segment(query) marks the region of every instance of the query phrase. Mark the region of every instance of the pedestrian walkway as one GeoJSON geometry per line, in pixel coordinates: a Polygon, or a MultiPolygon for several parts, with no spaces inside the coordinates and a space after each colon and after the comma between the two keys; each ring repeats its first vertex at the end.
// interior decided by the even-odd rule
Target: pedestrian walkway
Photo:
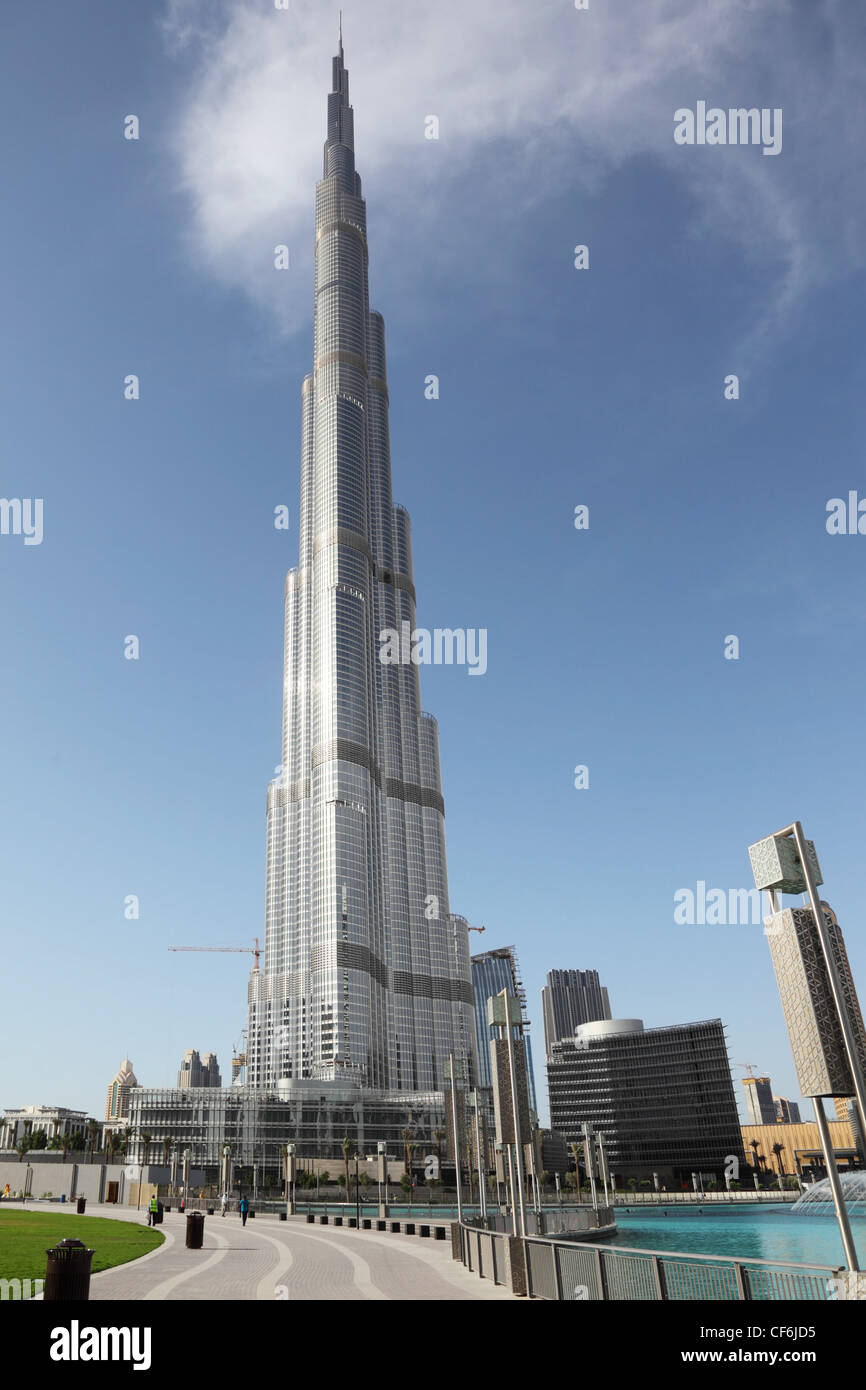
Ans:
{"type": "MultiPolygon", "coordinates": [[[[205,1217],[203,1249],[190,1251],[185,1245],[186,1216],[173,1211],[165,1214],[161,1228],[166,1243],[141,1259],[92,1276],[90,1300],[169,1301],[251,1300],[322,1301],[515,1301],[510,1292],[476,1276],[451,1259],[450,1242],[434,1242],[411,1236],[309,1226],[302,1216],[283,1221],[260,1215],[243,1227],[237,1215],[205,1217]]],[[[146,1223],[144,1211],[88,1203],[87,1214],[146,1223]]]]}

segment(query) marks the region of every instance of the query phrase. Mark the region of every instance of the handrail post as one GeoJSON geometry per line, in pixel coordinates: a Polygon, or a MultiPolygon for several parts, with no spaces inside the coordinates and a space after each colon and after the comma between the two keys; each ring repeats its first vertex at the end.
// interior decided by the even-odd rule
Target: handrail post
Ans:
{"type": "Polygon", "coordinates": [[[553,1262],[554,1284],[556,1297],[556,1301],[562,1301],[562,1290],[561,1273],[559,1263],[559,1246],[555,1243],[550,1243],[550,1246],[553,1262]]]}
{"type": "Polygon", "coordinates": [[[654,1253],[652,1257],[653,1273],[659,1301],[666,1301],[667,1297],[666,1285],[663,1267],[660,1260],[659,1255],[654,1253]]]}
{"type": "Polygon", "coordinates": [[[733,1263],[733,1268],[739,1301],[749,1301],[749,1295],[743,1269],[741,1263],[735,1260],[733,1263]]]}

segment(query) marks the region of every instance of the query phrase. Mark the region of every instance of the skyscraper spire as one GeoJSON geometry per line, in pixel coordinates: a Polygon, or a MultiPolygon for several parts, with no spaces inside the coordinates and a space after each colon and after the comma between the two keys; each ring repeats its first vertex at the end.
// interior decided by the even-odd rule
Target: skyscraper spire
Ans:
{"type": "Polygon", "coordinates": [[[333,61],[323,176],[316,190],[316,256],[313,372],[303,382],[299,565],[286,576],[282,770],[268,790],[266,919],[263,969],[251,977],[247,1059],[250,1084],[266,1090],[312,1080],[400,1093],[441,1091],[452,1052],[474,1076],[474,1012],[467,932],[450,921],[436,721],[421,711],[417,665],[383,665],[379,659],[379,633],[416,625],[409,517],[392,499],[384,320],[369,309],[366,210],[355,165],[353,118],[340,29],[339,54],[333,61]]]}

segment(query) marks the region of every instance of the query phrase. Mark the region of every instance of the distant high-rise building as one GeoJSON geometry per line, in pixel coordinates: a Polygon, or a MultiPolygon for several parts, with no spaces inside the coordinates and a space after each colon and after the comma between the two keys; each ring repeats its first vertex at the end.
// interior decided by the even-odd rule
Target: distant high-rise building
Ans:
{"type": "Polygon", "coordinates": [[[776,1105],[769,1076],[746,1076],[742,1080],[745,1091],[745,1100],[748,1124],[770,1125],[777,1122],[776,1105]]]}
{"type": "Polygon", "coordinates": [[[541,991],[546,1054],[549,1055],[553,1043],[573,1036],[577,1027],[585,1023],[610,1019],[611,1013],[607,988],[601,985],[598,972],[594,970],[565,969],[548,971],[547,984],[541,991]]]}
{"type": "MultiPolygon", "coordinates": [[[[512,945],[471,956],[472,979],[475,998],[475,1021],[478,1061],[478,1085],[484,1087],[492,1087],[492,1075],[489,1044],[496,1032],[487,1022],[487,999],[506,989],[519,1000],[525,1029],[530,1025],[527,1016],[525,991],[520,977],[516,954],[512,945]]],[[[530,1108],[537,1113],[537,1105],[530,1038],[525,1030],[522,1039],[525,1055],[530,1108]]],[[[514,1037],[519,1040],[519,1030],[514,1028],[514,1037]]]]}
{"type": "Polygon", "coordinates": [[[129,1109],[129,1093],[132,1087],[139,1086],[129,1059],[124,1059],[118,1072],[107,1088],[105,1124],[116,1125],[124,1123],[128,1119],[129,1109]]]}
{"type": "Polygon", "coordinates": [[[178,1075],[177,1085],[179,1089],[191,1089],[201,1087],[218,1087],[222,1084],[216,1055],[207,1051],[201,1057],[196,1050],[190,1049],[185,1052],[178,1075]]]}
{"type": "Polygon", "coordinates": [[[797,1124],[801,1123],[799,1104],[791,1101],[784,1097],[774,1096],[773,1098],[776,1114],[776,1119],[778,1123],[797,1124]]]}
{"type": "Polygon", "coordinates": [[[202,1056],[201,1062],[202,1068],[202,1085],[209,1087],[220,1087],[222,1082],[216,1053],[206,1052],[202,1056]]]}
{"type": "Polygon", "coordinates": [[[745,1160],[723,1025],[720,1019],[645,1030],[640,1019],[614,1019],[581,1024],[573,1037],[554,1042],[547,1062],[552,1129],[574,1144],[582,1139],[581,1125],[586,1121],[605,1138],[611,1172],[618,1177],[648,1178],[654,1172],[669,1181],[690,1186],[692,1172],[723,1174],[729,1157],[745,1160]]]}

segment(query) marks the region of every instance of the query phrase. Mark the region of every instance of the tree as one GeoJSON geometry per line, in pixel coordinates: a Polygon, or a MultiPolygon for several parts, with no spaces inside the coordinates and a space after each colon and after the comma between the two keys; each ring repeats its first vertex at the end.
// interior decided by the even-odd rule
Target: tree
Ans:
{"type": "Polygon", "coordinates": [[[52,1150],[58,1150],[62,1152],[62,1163],[66,1162],[68,1152],[70,1147],[70,1136],[66,1133],[53,1135],[48,1147],[52,1150]]]}
{"type": "Polygon", "coordinates": [[[341,1144],[344,1164],[345,1184],[346,1193],[348,1195],[350,1183],[349,1172],[349,1164],[350,1158],[354,1156],[355,1150],[355,1142],[346,1135],[341,1144]]]}
{"type": "Polygon", "coordinates": [[[89,1161],[93,1162],[93,1157],[100,1126],[94,1118],[87,1121],[88,1153],[89,1161]]]}
{"type": "Polygon", "coordinates": [[[71,1135],[67,1136],[69,1149],[74,1152],[79,1152],[83,1150],[85,1146],[84,1137],[80,1131],[74,1131],[71,1135]]]}
{"type": "Polygon", "coordinates": [[[434,1129],[433,1136],[435,1144],[439,1179],[442,1180],[443,1168],[442,1142],[446,1137],[445,1132],[441,1129],[434,1129]]]}
{"type": "Polygon", "coordinates": [[[546,1189],[551,1183],[552,1174],[546,1170],[541,1170],[538,1177],[542,1195],[544,1194],[546,1189]]]}
{"type": "Polygon", "coordinates": [[[48,1140],[46,1132],[42,1129],[36,1129],[31,1136],[30,1148],[33,1150],[45,1150],[48,1145],[48,1140]]]}
{"type": "Polygon", "coordinates": [[[572,1141],[569,1145],[575,1164],[575,1174],[576,1180],[573,1186],[579,1190],[580,1182],[580,1145],[572,1141]]]}
{"type": "Polygon", "coordinates": [[[150,1148],[153,1138],[152,1134],[148,1131],[141,1131],[140,1137],[143,1149],[143,1156],[142,1161],[145,1166],[149,1161],[149,1154],[150,1148]]]}
{"type": "Polygon", "coordinates": [[[366,1189],[370,1184],[370,1177],[366,1170],[360,1173],[359,1180],[361,1186],[366,1189]]]}
{"type": "Polygon", "coordinates": [[[404,1151],[404,1174],[409,1174],[411,1166],[411,1155],[416,1145],[412,1142],[414,1129],[410,1122],[401,1132],[401,1137],[403,1141],[404,1151]]]}
{"type": "Polygon", "coordinates": [[[30,1136],[25,1136],[14,1146],[19,1157],[18,1158],[19,1163],[23,1160],[24,1156],[31,1148],[30,1136]]]}
{"type": "Polygon", "coordinates": [[[118,1135],[115,1131],[110,1129],[106,1132],[105,1139],[105,1151],[109,1163],[113,1162],[114,1157],[118,1147],[119,1141],[118,1135]]]}
{"type": "Polygon", "coordinates": [[[471,1134],[467,1129],[466,1138],[466,1156],[469,1191],[469,1204],[472,1205],[474,1199],[473,1194],[473,1147],[471,1134]]]}
{"type": "Polygon", "coordinates": [[[781,1143],[777,1142],[772,1145],[772,1152],[775,1156],[780,1176],[782,1177],[786,1176],[783,1157],[785,1151],[784,1147],[781,1143]]]}
{"type": "Polygon", "coordinates": [[[171,1152],[174,1144],[174,1140],[172,1136],[164,1136],[162,1140],[163,1162],[167,1167],[169,1165],[171,1152]]]}

